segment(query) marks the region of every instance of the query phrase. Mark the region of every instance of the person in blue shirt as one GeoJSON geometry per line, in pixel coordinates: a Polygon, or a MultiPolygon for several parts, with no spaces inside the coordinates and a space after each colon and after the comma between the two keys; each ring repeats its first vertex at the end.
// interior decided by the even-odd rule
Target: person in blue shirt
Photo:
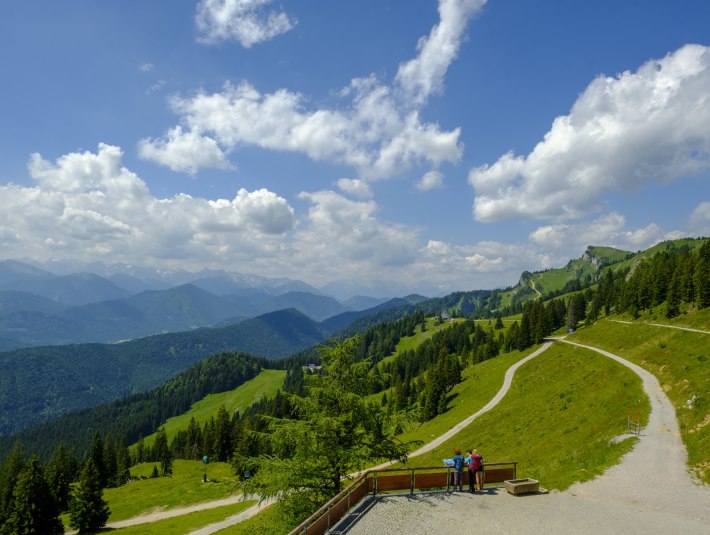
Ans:
{"type": "Polygon", "coordinates": [[[465,460],[461,453],[461,449],[456,448],[454,452],[453,462],[454,474],[454,491],[458,487],[458,491],[463,491],[463,474],[465,466],[465,460]]]}

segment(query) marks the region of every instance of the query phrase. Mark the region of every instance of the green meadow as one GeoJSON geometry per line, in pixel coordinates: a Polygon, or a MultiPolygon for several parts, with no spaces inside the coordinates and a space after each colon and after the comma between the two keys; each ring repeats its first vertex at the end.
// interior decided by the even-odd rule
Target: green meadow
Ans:
{"type": "MultiPolygon", "coordinates": [[[[219,408],[223,405],[229,414],[233,414],[236,410],[243,411],[254,403],[264,398],[273,397],[277,391],[282,386],[286,376],[286,370],[276,370],[264,369],[254,378],[246,382],[233,390],[209,395],[195,403],[187,412],[167,420],[164,425],[169,441],[176,435],[177,431],[186,429],[192,417],[202,426],[212,417],[216,415],[219,408]]],[[[145,445],[149,447],[155,442],[156,433],[147,436],[144,440],[145,445]]]]}
{"type": "MultiPolygon", "coordinates": [[[[555,344],[517,371],[510,390],[500,404],[480,417],[451,439],[432,451],[409,460],[409,466],[442,466],[442,459],[451,457],[455,448],[477,448],[487,462],[504,461],[518,461],[518,476],[538,479],[545,488],[563,490],[575,482],[591,479],[619,461],[620,457],[633,446],[633,438],[616,444],[610,441],[627,430],[627,409],[631,407],[641,413],[642,426],[647,420],[650,407],[641,387],[641,380],[631,371],[612,360],[590,351],[560,344],[555,344]]],[[[446,413],[434,419],[448,418],[446,413]]]]}
{"type": "Polygon", "coordinates": [[[703,310],[697,313],[670,320],[649,314],[641,320],[624,323],[608,320],[600,320],[591,327],[578,330],[568,340],[605,349],[641,366],[654,374],[676,409],[681,435],[687,447],[689,468],[704,484],[710,484],[710,334],[700,333],[648,324],[647,321],[676,326],[699,329],[710,332],[710,310],[703,310]],[[695,401],[690,408],[687,402],[695,397],[695,401]]]}
{"type": "MultiPolygon", "coordinates": [[[[397,437],[404,442],[418,440],[425,443],[444,433],[461,421],[480,409],[495,395],[502,385],[506,370],[531,352],[534,348],[524,352],[511,352],[467,368],[462,373],[463,381],[454,387],[449,394],[449,410],[426,422],[414,425],[397,437]]],[[[418,457],[411,462],[419,464],[418,457]]]]}
{"type": "MultiPolygon", "coordinates": [[[[639,378],[625,367],[591,350],[557,343],[517,371],[510,390],[500,404],[432,452],[409,459],[408,466],[437,466],[457,448],[477,448],[488,462],[518,460],[518,476],[538,479],[544,488],[564,490],[576,482],[588,481],[619,462],[620,458],[635,445],[635,437],[616,443],[611,439],[627,432],[627,410],[640,414],[642,426],[647,422],[650,408],[639,378]]],[[[579,329],[567,339],[611,351],[655,373],[675,407],[688,450],[690,467],[706,483],[710,483],[710,335],[649,325],[654,321],[710,331],[710,310],[669,321],[650,315],[630,324],[605,319],[579,329]],[[692,409],[685,404],[694,394],[697,399],[692,409]]],[[[137,480],[122,488],[105,491],[112,510],[111,521],[127,518],[158,508],[171,508],[227,497],[233,490],[235,478],[230,465],[218,463],[207,465],[209,484],[202,483],[204,467],[200,462],[176,461],[173,478],[137,480]]],[[[463,381],[449,392],[449,409],[429,422],[412,424],[397,438],[429,442],[484,406],[500,388],[506,370],[536,348],[527,351],[505,354],[463,370],[463,381]]],[[[283,372],[266,371],[251,382],[260,385],[246,394],[247,383],[233,392],[212,396],[196,404],[174,428],[184,427],[192,416],[204,422],[223,404],[230,411],[248,405],[257,393],[270,396],[283,382],[283,372]]],[[[198,513],[150,525],[151,532],[145,526],[118,530],[122,533],[182,533],[189,526],[200,527],[236,513],[237,505],[198,513]]],[[[249,520],[221,531],[226,535],[288,532],[276,505],[249,520]]],[[[411,349],[450,324],[428,321],[426,330],[399,341],[398,351],[411,349]]],[[[149,463],[133,468],[137,477],[150,475],[153,466],[149,463]]]]}
{"type": "Polygon", "coordinates": [[[104,498],[109,504],[111,511],[110,522],[127,519],[159,509],[168,509],[193,505],[197,503],[225,498],[233,494],[237,478],[231,465],[227,463],[210,463],[206,467],[208,482],[203,482],[205,466],[199,461],[174,460],[173,475],[169,477],[149,478],[156,463],[145,463],[135,466],[131,470],[132,476],[140,478],[120,487],[105,489],[104,498]]]}
{"type": "MultiPolygon", "coordinates": [[[[235,504],[208,509],[158,521],[149,523],[139,524],[134,526],[117,529],[113,529],[110,531],[122,535],[183,535],[190,531],[198,529],[213,523],[221,521],[240,512],[257,503],[256,501],[244,501],[235,504]]],[[[219,533],[227,533],[225,530],[219,533]]]]}

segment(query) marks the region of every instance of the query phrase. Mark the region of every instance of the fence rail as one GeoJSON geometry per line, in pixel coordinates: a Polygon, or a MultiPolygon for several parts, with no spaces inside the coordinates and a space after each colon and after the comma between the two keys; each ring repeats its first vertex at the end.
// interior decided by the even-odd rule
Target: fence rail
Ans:
{"type": "MultiPolygon", "coordinates": [[[[288,535],[323,535],[333,527],[367,495],[375,496],[382,493],[407,490],[411,495],[417,492],[437,490],[451,490],[453,486],[453,469],[449,467],[436,467],[395,468],[376,470],[369,470],[361,474],[348,486],[292,531],[288,535]]],[[[484,463],[485,475],[485,484],[497,484],[512,479],[517,479],[517,461],[484,463]]],[[[469,471],[464,469],[464,484],[468,484],[469,471]]]]}

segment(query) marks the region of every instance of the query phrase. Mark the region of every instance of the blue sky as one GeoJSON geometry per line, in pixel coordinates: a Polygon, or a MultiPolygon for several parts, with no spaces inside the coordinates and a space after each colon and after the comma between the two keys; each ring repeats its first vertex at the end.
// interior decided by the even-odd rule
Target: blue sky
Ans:
{"type": "Polygon", "coordinates": [[[0,257],[38,261],[105,262],[197,271],[206,268],[299,279],[319,287],[335,280],[354,281],[373,293],[419,292],[430,295],[513,285],[522,271],[562,266],[592,244],[639,250],[671,237],[710,235],[710,3],[703,1],[509,1],[483,0],[316,2],[253,0],[88,1],[52,2],[27,1],[0,3],[0,118],[0,257]]]}

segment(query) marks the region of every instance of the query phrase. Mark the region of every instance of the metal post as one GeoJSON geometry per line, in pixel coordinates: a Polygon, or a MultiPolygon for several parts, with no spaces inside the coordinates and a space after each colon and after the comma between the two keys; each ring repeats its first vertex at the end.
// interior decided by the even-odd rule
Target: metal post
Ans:
{"type": "Polygon", "coordinates": [[[414,494],[415,482],[415,472],[414,468],[411,469],[410,488],[410,495],[412,495],[414,494]]]}

